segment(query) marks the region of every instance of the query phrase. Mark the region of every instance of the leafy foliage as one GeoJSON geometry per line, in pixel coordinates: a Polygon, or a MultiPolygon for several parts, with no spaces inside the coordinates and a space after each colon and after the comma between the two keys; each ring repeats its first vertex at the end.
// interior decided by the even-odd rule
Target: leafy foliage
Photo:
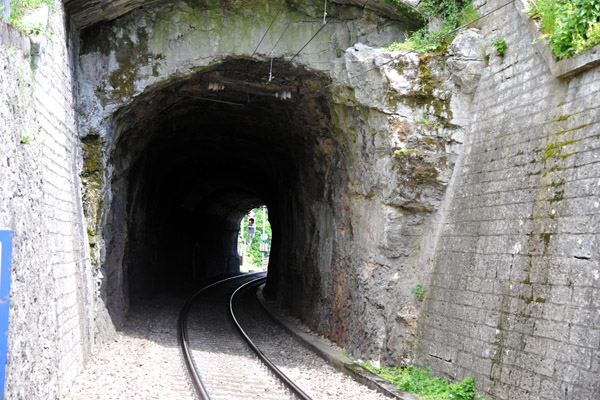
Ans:
{"type": "Polygon", "coordinates": [[[469,377],[465,378],[462,382],[451,384],[442,378],[432,376],[429,367],[425,370],[421,370],[413,366],[409,366],[405,368],[393,367],[376,368],[367,363],[361,363],[361,365],[369,370],[394,384],[400,390],[414,394],[420,397],[424,400],[472,400],[476,398],[482,400],[481,396],[475,396],[474,382],[473,378],[469,377]]]}
{"type": "Polygon", "coordinates": [[[385,0],[384,4],[396,7],[398,12],[407,16],[413,20],[415,24],[419,25],[423,25],[427,23],[427,21],[423,14],[408,6],[398,0],[385,0]]]}
{"type": "Polygon", "coordinates": [[[576,55],[600,43],[600,0],[538,0],[534,3],[532,1],[526,11],[530,17],[540,21],[542,30],[549,39],[549,45],[552,52],[559,57],[563,58],[576,55]]]}
{"type": "Polygon", "coordinates": [[[502,38],[494,38],[492,41],[491,46],[495,49],[497,54],[502,57],[504,57],[506,53],[507,49],[507,45],[504,39],[502,38]]]}
{"type": "MultiPolygon", "coordinates": [[[[423,14],[418,17],[423,21],[424,26],[415,32],[405,41],[401,43],[394,43],[386,48],[389,50],[411,50],[423,53],[439,51],[446,47],[452,41],[454,36],[450,33],[460,26],[477,19],[478,15],[476,10],[470,0],[424,0],[419,3],[418,9],[423,14]],[[433,17],[442,19],[442,25],[440,30],[434,32],[430,32],[423,15],[429,18],[433,17]]],[[[387,0],[385,3],[395,5],[400,8],[403,7],[399,0],[387,0]]]]}
{"type": "Polygon", "coordinates": [[[411,291],[414,296],[420,301],[423,301],[425,289],[424,288],[421,284],[417,284],[411,291]]]}
{"type": "MultiPolygon", "coordinates": [[[[245,255],[247,262],[257,267],[261,266],[262,256],[260,249],[260,244],[262,241],[259,236],[263,233],[263,219],[265,219],[265,228],[264,232],[267,233],[268,237],[267,243],[271,244],[272,234],[271,226],[268,219],[268,212],[264,212],[265,208],[254,209],[255,215],[255,225],[256,229],[254,238],[252,239],[251,244],[245,255]]],[[[248,214],[244,218],[244,231],[239,233],[241,237],[243,235],[246,244],[250,243],[247,227],[248,225],[248,214]]],[[[268,258],[270,251],[264,255],[268,258]]]]}
{"type": "Polygon", "coordinates": [[[36,35],[43,34],[50,37],[53,33],[46,31],[42,24],[27,23],[22,20],[24,16],[31,11],[41,7],[46,4],[53,10],[55,6],[53,0],[12,0],[11,2],[9,22],[23,32],[29,35],[36,35]]]}

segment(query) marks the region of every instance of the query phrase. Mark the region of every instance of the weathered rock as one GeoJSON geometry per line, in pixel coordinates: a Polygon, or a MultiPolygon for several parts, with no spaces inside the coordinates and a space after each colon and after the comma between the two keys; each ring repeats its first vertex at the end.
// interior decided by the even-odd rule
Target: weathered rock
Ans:
{"type": "MultiPolygon", "coordinates": [[[[185,2],[149,7],[84,32],[80,60],[80,132],[97,135],[106,143],[107,174],[104,205],[98,231],[105,232],[96,249],[110,243],[105,258],[100,251],[111,313],[124,313],[128,303],[156,291],[164,273],[164,251],[151,232],[180,230],[189,236],[170,251],[189,254],[190,236],[199,243],[207,241],[189,228],[147,218],[193,197],[198,199],[185,213],[169,211],[167,220],[203,220],[228,229],[216,231],[202,273],[207,276],[236,270],[235,239],[237,220],[252,203],[266,202],[274,225],[283,241],[273,248],[268,290],[307,322],[357,354],[399,361],[408,358],[417,314],[411,290],[422,275],[415,267],[422,235],[443,198],[464,133],[464,119],[467,93],[456,85],[442,58],[382,50],[391,34],[402,35],[402,27],[361,8],[336,6],[337,19],[330,21],[315,41],[296,57],[301,44],[307,43],[323,23],[315,11],[285,12],[253,56],[266,24],[277,8],[276,1],[254,7],[251,15],[241,8],[191,6],[185,2]],[[227,158],[262,171],[260,188],[249,187],[232,177],[227,158]],[[211,192],[214,183],[192,193],[183,187],[187,181],[213,180],[203,172],[208,162],[219,175],[218,195],[211,192]],[[173,170],[171,159],[191,160],[197,146],[208,149],[203,161],[181,161],[182,171],[173,170]],[[238,111],[193,98],[222,100],[238,111]],[[256,148],[239,134],[239,126],[262,147],[256,148]],[[292,93],[287,104],[274,96],[282,90],[292,93]],[[213,211],[203,217],[198,206],[205,203],[213,211]],[[268,83],[272,48],[274,81],[268,83]],[[291,31],[273,48],[289,22],[291,31]],[[403,343],[402,348],[389,352],[390,343],[403,343]],[[241,37],[228,26],[237,26],[246,33],[241,37]],[[397,319],[397,309],[413,314],[397,319]],[[252,150],[241,150],[238,143],[246,143],[252,150]],[[192,132],[221,132],[216,136],[192,132]],[[182,194],[156,196],[173,191],[182,194]]],[[[188,273],[183,265],[170,273],[174,276],[188,273]]],[[[462,73],[475,73],[465,58],[462,73]]],[[[474,77],[456,78],[462,82],[474,77]]]]}

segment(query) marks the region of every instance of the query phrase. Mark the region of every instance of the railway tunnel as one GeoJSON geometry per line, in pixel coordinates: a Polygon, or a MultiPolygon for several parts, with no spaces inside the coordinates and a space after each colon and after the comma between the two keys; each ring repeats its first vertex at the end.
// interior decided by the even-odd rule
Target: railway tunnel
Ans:
{"type": "MultiPolygon", "coordinates": [[[[291,283],[290,299],[306,297],[306,285],[313,288],[318,285],[319,273],[315,271],[318,249],[311,239],[318,213],[334,205],[327,200],[342,182],[336,182],[334,170],[343,169],[343,157],[334,135],[327,98],[318,88],[328,84],[324,78],[283,61],[276,61],[278,80],[269,83],[264,76],[270,64],[242,59],[229,59],[197,74],[145,93],[119,112],[115,118],[117,135],[111,157],[115,169],[113,173],[111,215],[108,222],[111,231],[117,233],[107,251],[107,266],[114,265],[117,274],[117,259],[121,258],[125,301],[131,304],[142,301],[160,290],[198,286],[213,277],[239,272],[237,241],[240,219],[251,209],[261,205],[268,206],[274,236],[269,269],[269,282],[272,289],[281,278],[290,282],[302,279],[303,285],[291,283]],[[194,252],[201,257],[194,263],[194,252]],[[286,273],[279,272],[284,264],[286,273]]],[[[112,306],[116,312],[121,306],[113,303],[121,296],[114,296],[112,306]]]]}
{"type": "Polygon", "coordinates": [[[408,92],[405,97],[387,83],[405,67],[417,72],[420,59],[385,61],[379,56],[380,48],[405,35],[411,22],[384,4],[359,1],[331,3],[323,25],[324,2],[271,1],[251,3],[171,2],[141,6],[116,18],[86,23],[79,33],[77,61],[78,127],[84,143],[96,143],[103,162],[99,169],[104,178],[84,201],[99,297],[116,326],[123,322],[131,305],[145,301],[163,289],[189,289],[217,276],[238,272],[237,236],[240,218],[250,209],[266,204],[273,233],[266,294],[321,333],[363,353],[380,352],[397,332],[386,333],[385,319],[397,330],[412,332],[385,307],[381,281],[397,303],[410,302],[417,277],[413,266],[421,230],[444,191],[443,182],[453,163],[445,163],[446,130],[421,143],[420,127],[411,120],[416,98],[425,99],[417,107],[447,109],[432,95],[408,92]],[[406,164],[399,146],[427,146],[427,154],[406,164]],[[395,224],[407,209],[411,224],[395,224]],[[372,68],[382,61],[390,76],[372,68]]]}

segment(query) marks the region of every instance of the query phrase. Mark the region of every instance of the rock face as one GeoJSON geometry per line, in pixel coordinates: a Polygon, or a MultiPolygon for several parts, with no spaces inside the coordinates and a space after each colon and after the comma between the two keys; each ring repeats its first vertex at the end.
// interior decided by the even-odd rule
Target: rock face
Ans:
{"type": "MultiPolygon", "coordinates": [[[[183,291],[239,269],[236,241],[240,217],[256,206],[267,204],[274,235],[266,292],[313,327],[357,356],[395,365],[410,361],[453,379],[475,376],[479,391],[493,399],[599,398],[600,386],[598,199],[598,84],[598,67],[560,81],[552,76],[544,60],[534,52],[517,6],[505,6],[482,20],[483,29],[463,31],[442,54],[430,55],[384,51],[382,46],[403,38],[412,25],[381,2],[329,1],[325,26],[323,1],[283,2],[256,0],[141,2],[68,0],[71,33],[56,8],[47,9],[56,41],[39,37],[33,42],[1,24],[0,66],[0,114],[4,121],[0,144],[0,225],[15,230],[7,398],[59,398],[96,343],[109,339],[131,305],[170,287],[183,291]],[[491,38],[501,35],[508,44],[507,56],[489,55],[491,38]]],[[[490,2],[477,1],[482,13],[493,10],[490,2]]]]}
{"type": "Polygon", "coordinates": [[[236,7],[191,5],[185,1],[142,8],[118,19],[83,30],[79,63],[79,130],[96,143],[104,143],[104,199],[102,208],[92,198],[87,209],[100,209],[99,237],[95,239],[112,319],[124,314],[130,301],[139,301],[162,287],[168,275],[176,283],[194,276],[198,279],[237,270],[235,240],[239,218],[253,205],[267,203],[275,236],[269,270],[268,292],[314,327],[358,355],[397,363],[408,360],[417,325],[419,305],[411,291],[428,273],[418,268],[419,250],[444,196],[466,129],[468,106],[482,62],[471,55],[480,47],[478,31],[468,31],[459,38],[464,45],[451,47],[449,57],[436,57],[380,50],[381,46],[403,36],[404,26],[355,5],[334,5],[327,11],[331,19],[324,28],[318,4],[299,10],[286,8],[258,48],[257,44],[278,10],[277,1],[236,7]],[[213,227],[214,243],[204,250],[206,262],[199,275],[190,269],[193,246],[213,242],[194,228],[203,222],[213,227]],[[174,232],[174,239],[159,240],[156,232],[174,232]],[[239,168],[255,171],[249,183],[239,168]],[[167,254],[178,254],[169,270],[167,254]],[[291,93],[289,101],[279,99],[282,92],[291,93]]]}

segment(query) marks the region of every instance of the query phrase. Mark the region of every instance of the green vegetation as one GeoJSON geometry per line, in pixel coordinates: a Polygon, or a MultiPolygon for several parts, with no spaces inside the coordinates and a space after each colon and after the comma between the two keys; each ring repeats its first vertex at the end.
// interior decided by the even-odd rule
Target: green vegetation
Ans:
{"type": "Polygon", "coordinates": [[[574,56],[600,43],[600,0],[536,0],[535,2],[531,1],[529,7],[525,10],[531,18],[539,21],[544,37],[548,38],[551,51],[560,58],[574,56]]]}
{"type": "Polygon", "coordinates": [[[23,17],[32,11],[41,7],[45,4],[54,9],[54,4],[53,0],[12,0],[11,2],[9,22],[27,35],[38,35],[43,34],[50,37],[52,33],[47,31],[40,23],[31,23],[23,22],[23,17]]]}
{"type": "Polygon", "coordinates": [[[445,379],[431,375],[429,366],[426,370],[421,370],[413,366],[409,366],[405,368],[393,367],[376,368],[367,363],[360,363],[363,367],[387,380],[395,385],[398,389],[418,396],[424,400],[483,400],[481,396],[475,395],[474,382],[473,378],[467,377],[463,381],[452,384],[448,383],[445,379]]]}
{"type": "Polygon", "coordinates": [[[423,301],[425,289],[424,288],[421,284],[417,284],[411,291],[414,296],[420,301],[423,301]]]}
{"type": "Polygon", "coordinates": [[[30,144],[31,142],[31,138],[28,136],[24,135],[24,134],[21,130],[19,133],[20,139],[20,143],[23,144],[30,144]]]}
{"type": "Polygon", "coordinates": [[[506,41],[502,38],[494,38],[492,41],[491,46],[496,52],[500,57],[504,57],[506,53],[507,49],[506,41]]]}
{"type": "Polygon", "coordinates": [[[414,21],[423,26],[411,35],[407,40],[401,43],[394,43],[386,48],[389,50],[411,50],[421,53],[434,52],[442,50],[451,43],[455,35],[455,29],[478,18],[478,14],[470,0],[424,0],[420,2],[418,8],[422,15],[411,9],[413,14],[406,12],[407,7],[397,0],[386,0],[386,4],[396,6],[400,12],[414,16],[414,21]],[[428,18],[438,18],[442,20],[441,29],[434,32],[429,32],[429,28],[426,22],[428,18]]]}
{"type": "MultiPolygon", "coordinates": [[[[244,264],[256,267],[261,267],[263,256],[260,250],[260,243],[263,242],[260,237],[263,232],[263,220],[265,220],[265,228],[264,232],[268,234],[268,240],[265,242],[268,243],[269,251],[265,253],[264,257],[268,259],[270,252],[270,248],[272,237],[272,233],[271,226],[268,219],[268,214],[265,207],[254,209],[255,217],[254,215],[256,229],[254,238],[250,239],[248,235],[248,215],[244,216],[243,223],[244,230],[239,232],[238,243],[245,243],[244,254],[244,264]]],[[[242,251],[239,251],[240,255],[242,255],[242,251]]]]}
{"type": "Polygon", "coordinates": [[[436,122],[430,120],[425,117],[422,117],[420,121],[421,124],[425,125],[434,126],[439,128],[443,128],[443,125],[436,122]]]}

